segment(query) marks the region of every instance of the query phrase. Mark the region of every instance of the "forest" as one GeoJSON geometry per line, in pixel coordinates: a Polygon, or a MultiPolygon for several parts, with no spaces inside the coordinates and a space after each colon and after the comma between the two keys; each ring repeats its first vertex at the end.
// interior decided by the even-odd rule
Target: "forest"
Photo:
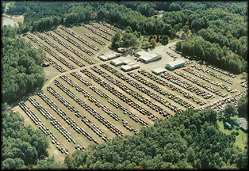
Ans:
{"type": "Polygon", "coordinates": [[[247,168],[247,157],[246,150],[243,151],[234,146],[235,138],[236,134],[227,135],[220,131],[217,124],[217,112],[208,109],[203,111],[193,111],[191,110],[176,114],[175,116],[168,119],[160,121],[153,126],[141,130],[139,134],[129,137],[116,138],[104,144],[99,145],[92,149],[85,152],[77,151],[70,156],[66,156],[65,163],[68,168],[87,168],[104,169],[108,168],[115,169],[121,169],[125,168],[130,169],[151,169],[174,168],[197,168],[201,169],[206,168],[247,168]]]}
{"type": "Polygon", "coordinates": [[[2,46],[3,53],[2,63],[3,71],[3,80],[2,91],[3,99],[2,103],[12,104],[19,100],[26,95],[39,88],[43,85],[44,79],[44,75],[43,70],[41,66],[42,60],[42,54],[40,51],[33,48],[28,44],[24,42],[16,32],[16,30],[10,27],[3,27],[3,48],[2,46]]]}
{"type": "Polygon", "coordinates": [[[238,14],[232,14],[224,10],[212,9],[203,12],[196,13],[194,17],[199,18],[191,21],[191,28],[193,33],[192,37],[177,44],[177,50],[181,51],[183,54],[188,56],[194,59],[201,60],[208,62],[208,63],[237,74],[238,74],[247,70],[247,35],[246,16],[242,16],[238,14]]]}
{"type": "Polygon", "coordinates": [[[1,160],[1,169],[13,169],[36,168],[45,168],[49,166],[52,161],[53,165],[59,167],[56,163],[53,158],[48,158],[48,154],[47,150],[48,146],[48,140],[44,134],[40,130],[32,128],[31,126],[24,126],[24,122],[22,117],[19,114],[12,112],[7,111],[2,113],[2,142],[1,147],[2,151],[1,160]]]}
{"type": "Polygon", "coordinates": [[[105,21],[113,24],[123,29],[129,27],[133,31],[145,36],[155,36],[156,43],[160,41],[160,37],[168,37],[172,39],[177,37],[177,32],[182,31],[187,35],[187,39],[179,42],[176,49],[192,59],[201,60],[236,74],[243,72],[247,70],[247,62],[246,58],[247,54],[247,6],[245,2],[235,3],[231,3],[219,2],[215,3],[207,2],[153,2],[122,2],[119,4],[112,2],[107,3],[101,2],[97,3],[91,2],[87,2],[83,5],[74,2],[66,3],[50,3],[46,2],[41,5],[34,5],[35,2],[15,2],[17,3],[4,12],[8,14],[23,14],[25,17],[24,23],[17,31],[23,33],[29,31],[46,31],[52,29],[61,24],[67,26],[77,25],[81,23],[86,23],[93,20],[105,21]],[[163,11],[162,17],[156,17],[159,11],[163,11]]]}
{"type": "Polygon", "coordinates": [[[44,75],[41,65],[42,61],[42,53],[38,50],[32,48],[20,38],[15,29],[10,27],[2,27],[3,39],[3,52],[2,65],[3,69],[2,77],[3,81],[2,88],[2,94],[3,98],[1,103],[2,107],[1,111],[2,121],[2,143],[1,148],[2,150],[1,169],[30,168],[34,168],[36,167],[41,168],[41,163],[48,163],[51,159],[47,160],[48,155],[47,151],[48,145],[48,141],[44,134],[38,130],[36,130],[30,126],[24,126],[24,122],[22,117],[19,114],[6,110],[7,106],[15,104],[19,100],[25,97],[34,90],[38,89],[43,85],[44,75]]]}

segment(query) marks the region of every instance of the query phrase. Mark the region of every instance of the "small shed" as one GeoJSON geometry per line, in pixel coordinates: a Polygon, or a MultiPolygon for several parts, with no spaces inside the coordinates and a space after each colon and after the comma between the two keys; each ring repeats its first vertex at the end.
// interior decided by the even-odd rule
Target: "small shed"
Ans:
{"type": "Polygon", "coordinates": [[[248,121],[244,118],[240,118],[238,119],[240,127],[243,131],[247,131],[248,129],[248,121]]]}
{"type": "Polygon", "coordinates": [[[127,48],[117,48],[117,51],[121,53],[123,53],[127,51],[129,49],[127,48]]]}

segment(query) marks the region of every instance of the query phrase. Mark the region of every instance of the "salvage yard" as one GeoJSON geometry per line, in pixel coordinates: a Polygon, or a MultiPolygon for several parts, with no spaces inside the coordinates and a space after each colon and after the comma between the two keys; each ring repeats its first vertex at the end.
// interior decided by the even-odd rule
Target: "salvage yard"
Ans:
{"type": "Polygon", "coordinates": [[[38,128],[48,135],[51,143],[51,150],[58,150],[54,155],[62,159],[65,155],[71,153],[76,149],[84,150],[90,146],[102,143],[108,140],[118,136],[130,135],[138,133],[141,128],[151,125],[159,119],[163,119],[190,108],[198,109],[209,107],[219,110],[224,104],[235,102],[247,89],[241,84],[242,80],[240,75],[233,75],[212,67],[199,64],[193,61],[189,61],[184,67],[170,71],[168,70],[158,75],[150,71],[156,67],[165,67],[166,63],[173,60],[167,53],[174,54],[177,58],[181,56],[175,53],[170,47],[174,42],[164,47],[153,50],[163,55],[161,60],[147,64],[140,64],[141,68],[128,72],[124,72],[118,67],[113,66],[109,61],[104,62],[97,58],[97,56],[107,51],[113,36],[118,29],[106,23],[92,23],[87,25],[70,28],[59,26],[56,30],[43,33],[29,33],[23,35],[24,39],[36,47],[40,47],[45,52],[46,56],[45,61],[51,65],[45,68],[45,72],[47,79],[42,91],[16,106],[13,110],[18,111],[23,115],[28,116],[38,128]]]}

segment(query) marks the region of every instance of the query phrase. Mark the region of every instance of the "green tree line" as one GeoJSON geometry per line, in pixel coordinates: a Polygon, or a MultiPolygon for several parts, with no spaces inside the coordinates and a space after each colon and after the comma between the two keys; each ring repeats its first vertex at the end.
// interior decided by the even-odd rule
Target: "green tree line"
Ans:
{"type": "Polygon", "coordinates": [[[47,149],[48,147],[48,139],[40,130],[32,128],[31,126],[24,126],[24,122],[22,117],[18,114],[13,112],[6,111],[1,114],[2,118],[2,136],[1,153],[2,151],[1,158],[1,169],[25,169],[38,168],[59,167],[58,163],[52,158],[49,158],[47,149]]]}
{"type": "Polygon", "coordinates": [[[239,74],[240,73],[246,71],[247,64],[245,60],[240,56],[234,53],[229,49],[226,47],[220,47],[220,45],[216,43],[210,43],[210,42],[203,39],[202,37],[198,36],[194,36],[189,39],[185,41],[179,42],[176,45],[176,50],[181,51],[183,55],[189,56],[192,59],[205,61],[220,68],[224,69],[233,73],[239,74]]]}
{"type": "Polygon", "coordinates": [[[43,70],[41,66],[42,60],[42,52],[33,48],[29,44],[25,43],[23,39],[17,34],[16,35],[16,30],[10,27],[3,27],[3,38],[2,42],[3,44],[2,51],[3,49],[2,68],[2,74],[3,80],[2,91],[3,99],[2,103],[6,103],[10,104],[15,102],[32,91],[42,86],[44,81],[44,74],[43,70]]]}
{"type": "Polygon", "coordinates": [[[233,146],[235,139],[235,135],[227,135],[223,133],[218,129],[217,120],[217,113],[211,110],[197,111],[188,110],[182,113],[179,113],[172,117],[166,120],[160,121],[153,126],[142,129],[138,135],[116,138],[104,144],[98,145],[93,149],[84,152],[78,151],[74,152],[71,156],[67,156],[64,163],[70,168],[78,168],[111,169],[151,169],[174,168],[197,168],[201,169],[206,168],[225,168],[229,167],[240,168],[247,167],[247,162],[246,153],[233,146]]]}

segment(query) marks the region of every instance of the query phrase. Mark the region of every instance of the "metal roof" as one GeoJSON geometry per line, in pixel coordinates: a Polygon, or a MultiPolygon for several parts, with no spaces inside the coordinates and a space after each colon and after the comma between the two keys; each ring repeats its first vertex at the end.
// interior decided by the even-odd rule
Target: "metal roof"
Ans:
{"type": "Polygon", "coordinates": [[[159,74],[160,73],[167,71],[165,68],[161,67],[157,68],[152,69],[152,72],[159,74]]]}
{"type": "Polygon", "coordinates": [[[146,61],[150,60],[154,58],[158,58],[160,56],[158,54],[144,51],[140,51],[136,53],[140,56],[139,59],[141,59],[145,61],[146,61]]]}
{"type": "Polygon", "coordinates": [[[167,64],[168,65],[172,67],[174,67],[178,65],[183,64],[187,61],[186,60],[182,58],[180,58],[167,64]]]}

